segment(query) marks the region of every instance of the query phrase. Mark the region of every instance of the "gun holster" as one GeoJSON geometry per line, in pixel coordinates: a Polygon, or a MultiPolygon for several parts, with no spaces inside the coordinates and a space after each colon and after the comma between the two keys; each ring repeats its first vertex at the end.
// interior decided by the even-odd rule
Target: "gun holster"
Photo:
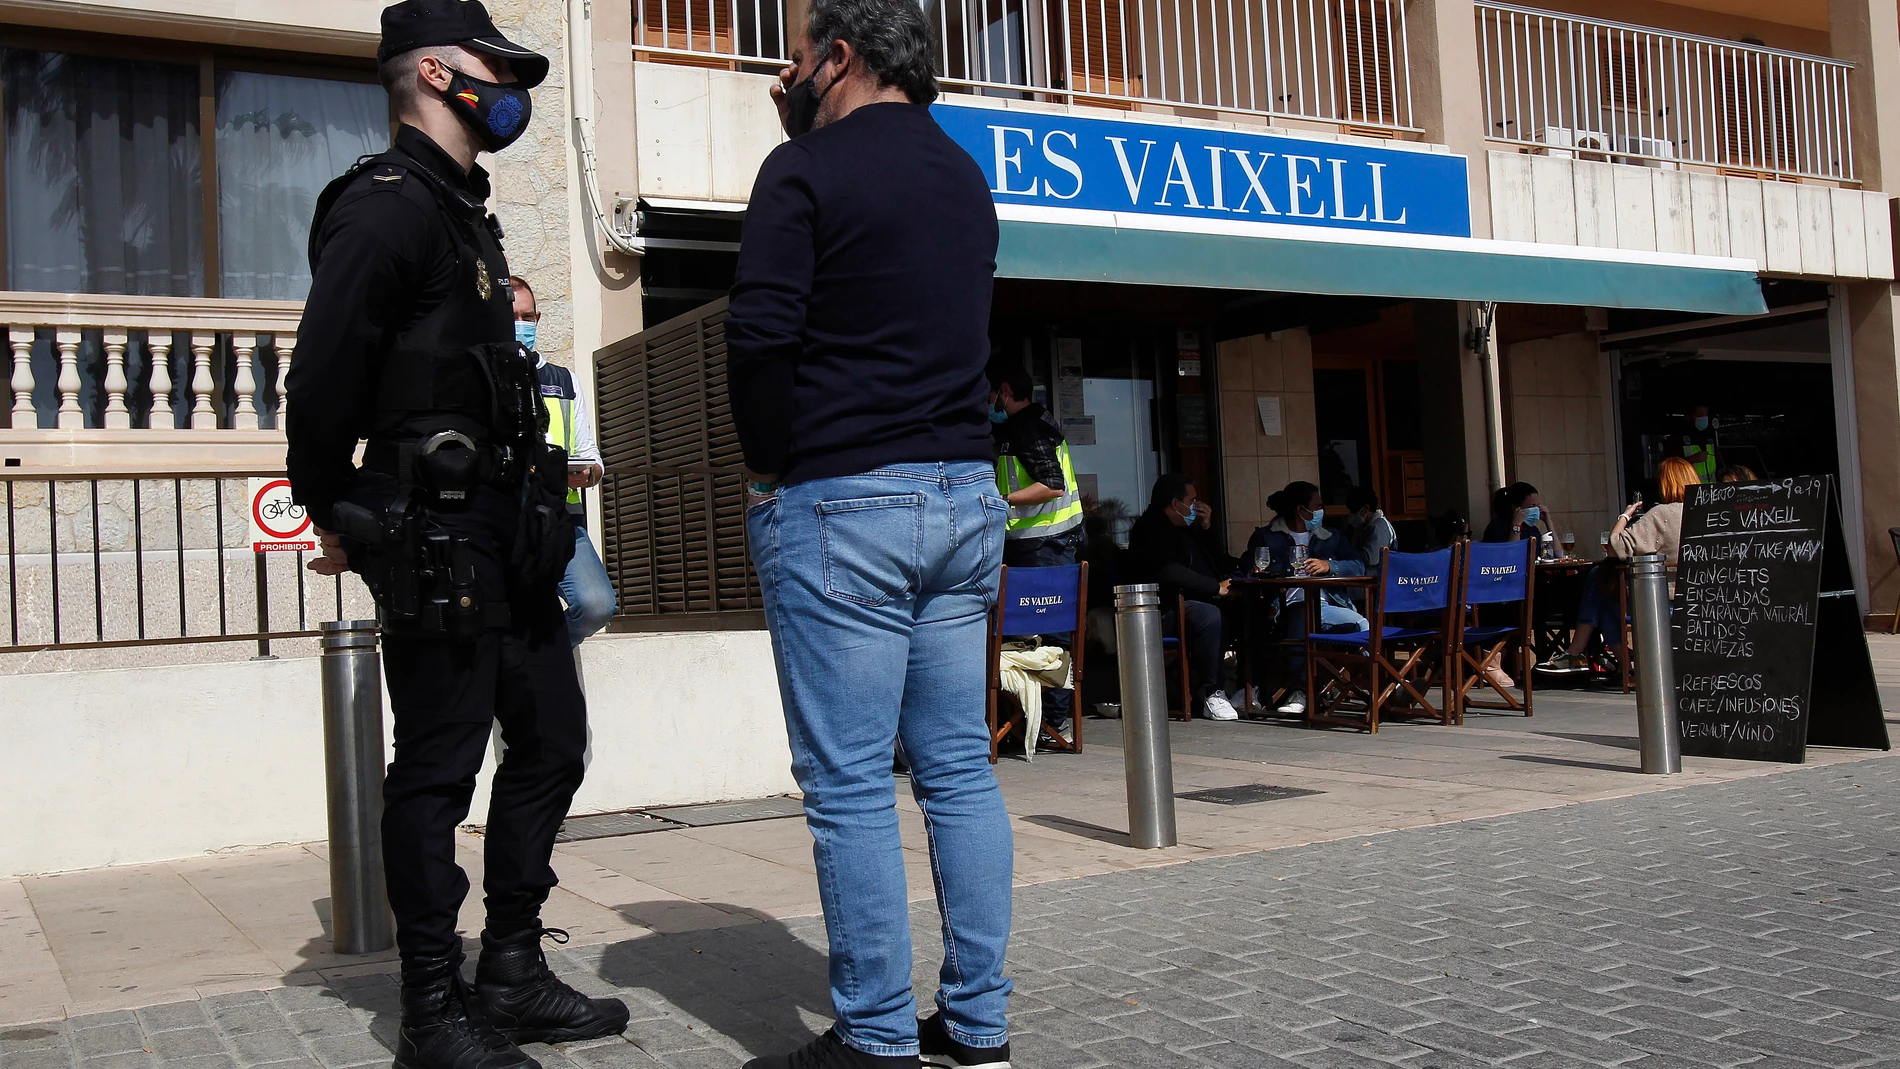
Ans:
{"type": "Polygon", "coordinates": [[[333,512],[353,569],[362,576],[376,601],[384,630],[391,635],[473,642],[484,630],[506,628],[510,618],[507,600],[486,596],[478,582],[473,551],[468,538],[451,534],[431,517],[410,489],[401,491],[380,519],[368,509],[349,501],[338,504],[333,512]]]}

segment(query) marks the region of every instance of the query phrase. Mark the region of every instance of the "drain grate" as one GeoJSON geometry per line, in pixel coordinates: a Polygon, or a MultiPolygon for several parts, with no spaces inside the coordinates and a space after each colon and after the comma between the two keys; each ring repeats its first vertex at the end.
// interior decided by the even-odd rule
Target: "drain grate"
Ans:
{"type": "Polygon", "coordinates": [[[701,827],[786,818],[804,815],[803,803],[799,798],[772,797],[759,799],[651,809],[647,811],[648,815],[692,827],[701,827]]]}
{"type": "Polygon", "coordinates": [[[636,834],[678,828],[680,823],[650,816],[641,812],[618,812],[567,818],[556,837],[556,843],[565,843],[636,834]]]}
{"type": "Polygon", "coordinates": [[[1232,806],[1243,805],[1322,794],[1321,791],[1255,783],[1182,793],[1175,796],[1180,799],[1232,806]]]}

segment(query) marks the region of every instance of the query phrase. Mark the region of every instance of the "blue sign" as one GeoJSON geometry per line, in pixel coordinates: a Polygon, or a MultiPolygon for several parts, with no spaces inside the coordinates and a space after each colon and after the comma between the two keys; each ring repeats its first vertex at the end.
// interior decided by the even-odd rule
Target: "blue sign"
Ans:
{"type": "Polygon", "coordinates": [[[1471,229],[1465,158],[1459,156],[1254,133],[941,103],[931,109],[938,122],[981,165],[997,203],[1423,235],[1470,237],[1471,229]]]}

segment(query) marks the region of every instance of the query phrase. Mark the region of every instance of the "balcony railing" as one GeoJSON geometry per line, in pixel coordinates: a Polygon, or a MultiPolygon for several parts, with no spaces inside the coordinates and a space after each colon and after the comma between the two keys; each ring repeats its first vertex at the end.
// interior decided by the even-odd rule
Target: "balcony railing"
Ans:
{"type": "MultiPolygon", "coordinates": [[[[1385,129],[1414,129],[1406,16],[1398,0],[922,0],[938,43],[937,70],[946,88],[985,95],[1089,103],[1124,108],[1146,102],[1385,129]]],[[[635,49],[642,54],[701,64],[721,58],[735,65],[780,63],[787,55],[787,32],[782,0],[643,0],[635,49]]]]}
{"type": "Polygon", "coordinates": [[[302,310],[301,302],[0,292],[0,325],[4,325],[10,356],[10,429],[282,429],[285,414],[282,387],[302,310]]]}
{"type": "Polygon", "coordinates": [[[1553,155],[1674,167],[1683,162],[1769,175],[1850,181],[1854,179],[1847,85],[1851,65],[1823,57],[1483,1],[1477,3],[1477,29],[1488,135],[1495,140],[1535,146],[1553,155]]]}

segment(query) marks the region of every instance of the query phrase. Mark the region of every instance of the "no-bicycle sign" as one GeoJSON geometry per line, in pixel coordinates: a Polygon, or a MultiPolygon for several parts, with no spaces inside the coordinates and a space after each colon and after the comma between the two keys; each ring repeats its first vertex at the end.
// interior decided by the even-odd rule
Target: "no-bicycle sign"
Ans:
{"type": "Polygon", "coordinates": [[[312,531],[312,521],[304,508],[293,501],[290,482],[283,478],[254,478],[249,479],[250,533],[254,552],[317,550],[318,543],[312,531]]]}

